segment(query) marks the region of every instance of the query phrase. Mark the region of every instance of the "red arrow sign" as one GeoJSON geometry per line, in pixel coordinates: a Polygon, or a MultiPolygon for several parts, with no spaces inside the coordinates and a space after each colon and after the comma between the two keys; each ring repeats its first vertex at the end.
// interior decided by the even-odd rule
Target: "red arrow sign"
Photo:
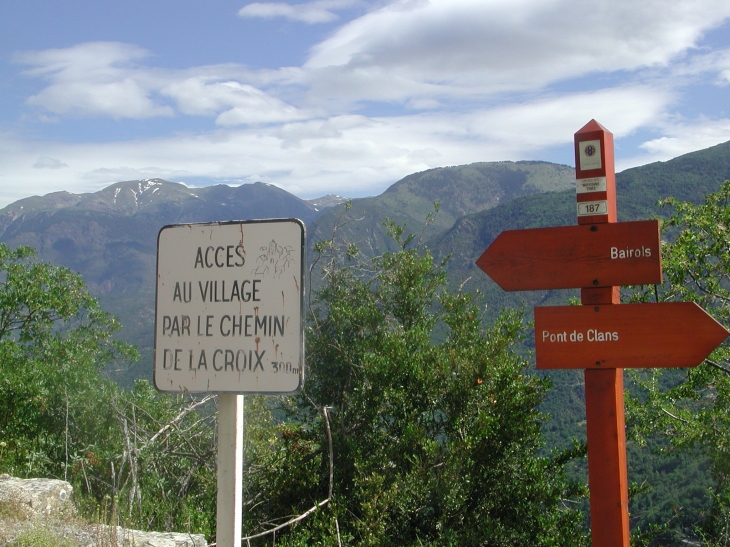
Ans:
{"type": "Polygon", "coordinates": [[[536,307],[535,314],[536,360],[538,369],[692,367],[701,363],[730,333],[719,323],[696,304],[691,302],[672,303],[584,306],[536,307]]]}
{"type": "Polygon", "coordinates": [[[554,289],[647,284],[662,283],[659,229],[658,221],[647,221],[571,226],[503,231],[475,263],[503,289],[507,291],[554,289]]]}

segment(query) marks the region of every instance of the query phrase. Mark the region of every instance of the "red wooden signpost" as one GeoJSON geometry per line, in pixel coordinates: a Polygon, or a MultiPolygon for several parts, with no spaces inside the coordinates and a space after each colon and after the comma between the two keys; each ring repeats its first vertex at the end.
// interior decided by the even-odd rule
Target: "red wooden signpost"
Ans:
{"type": "Polygon", "coordinates": [[[617,306],[563,306],[535,308],[535,340],[537,369],[641,368],[693,367],[701,363],[728,335],[726,329],[692,301],[650,304],[633,304],[617,306]]]}
{"type": "Polygon", "coordinates": [[[574,135],[578,226],[503,232],[477,260],[477,265],[507,291],[570,288],[581,288],[582,307],[539,307],[535,309],[536,358],[538,368],[585,368],[585,388],[592,543],[594,547],[629,547],[628,491],[625,442],[623,367],[690,367],[700,364],[730,333],[694,303],[670,303],[615,306],[619,303],[619,285],[654,284],[662,281],[658,225],[656,221],[617,223],[613,135],[593,119],[574,135]]]}
{"type": "Polygon", "coordinates": [[[503,231],[475,263],[502,288],[507,291],[576,288],[581,287],[661,283],[662,278],[658,220],[584,226],[571,226],[503,231]]]}

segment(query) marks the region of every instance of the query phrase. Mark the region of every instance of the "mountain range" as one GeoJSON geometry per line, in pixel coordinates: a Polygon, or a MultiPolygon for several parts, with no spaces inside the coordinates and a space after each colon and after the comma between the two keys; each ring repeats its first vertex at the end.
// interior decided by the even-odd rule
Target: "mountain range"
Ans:
{"type": "MultiPolygon", "coordinates": [[[[536,161],[504,161],[438,168],[412,174],[392,185],[379,196],[351,200],[349,208],[345,208],[346,197],[330,196],[305,201],[275,186],[261,182],[233,187],[223,185],[195,188],[158,179],[117,182],[95,193],[77,194],[62,192],[22,199],[0,210],[0,242],[34,247],[42,260],[60,264],[82,273],[90,289],[106,309],[120,317],[123,327],[122,337],[140,347],[143,359],[118,378],[125,383],[138,376],[150,377],[153,337],[156,241],[160,228],[169,224],[264,218],[299,218],[307,224],[308,243],[331,237],[334,225],[341,224],[339,235],[356,244],[368,256],[393,247],[381,224],[387,218],[405,226],[408,231],[420,234],[421,241],[440,259],[448,255],[449,282],[456,287],[468,280],[467,289],[484,291],[490,316],[505,306],[520,307],[525,300],[528,311],[535,303],[565,300],[566,291],[505,294],[474,266],[474,261],[503,229],[575,224],[574,169],[568,166],[536,161]],[[427,227],[427,217],[437,201],[440,209],[427,227]],[[342,223],[343,215],[352,221],[342,223]]],[[[618,210],[621,221],[667,214],[656,207],[657,200],[670,195],[682,200],[698,201],[730,177],[730,142],[669,160],[627,170],[617,175],[618,210]]]]}

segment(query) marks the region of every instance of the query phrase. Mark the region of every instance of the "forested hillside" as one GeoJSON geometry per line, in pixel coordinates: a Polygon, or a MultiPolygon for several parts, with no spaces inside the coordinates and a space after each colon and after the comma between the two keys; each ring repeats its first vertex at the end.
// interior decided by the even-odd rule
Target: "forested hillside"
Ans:
{"type": "MultiPolygon", "coordinates": [[[[394,184],[379,196],[353,200],[347,217],[355,221],[339,228],[340,234],[355,242],[366,252],[373,254],[388,248],[394,248],[382,225],[383,220],[387,218],[400,224],[407,223],[408,229],[424,240],[452,227],[457,220],[463,216],[488,210],[501,204],[505,204],[524,196],[574,188],[574,170],[567,166],[541,162],[522,161],[518,162],[486,162],[454,167],[438,168],[410,175],[394,184]],[[434,201],[439,203],[439,213],[426,228],[426,216],[433,211],[434,201]]],[[[311,241],[316,241],[331,238],[332,230],[343,210],[342,206],[328,210],[313,223],[310,232],[311,241]]]]}
{"type": "MultiPolygon", "coordinates": [[[[451,228],[434,236],[426,243],[438,258],[450,256],[449,267],[450,282],[455,285],[470,279],[469,286],[484,292],[494,313],[506,305],[517,306],[524,300],[530,309],[538,302],[554,302],[556,298],[565,299],[576,292],[561,291],[557,294],[549,294],[545,291],[514,294],[504,293],[475,266],[474,262],[502,230],[576,224],[575,191],[571,190],[526,196],[497,206],[492,209],[463,216],[457,220],[451,228]]],[[[672,211],[671,207],[663,208],[658,206],[659,200],[670,196],[682,201],[701,202],[708,193],[717,191],[724,180],[730,179],[730,142],[692,153],[665,162],[660,162],[627,170],[616,175],[618,216],[620,221],[667,217],[672,211]]]]}

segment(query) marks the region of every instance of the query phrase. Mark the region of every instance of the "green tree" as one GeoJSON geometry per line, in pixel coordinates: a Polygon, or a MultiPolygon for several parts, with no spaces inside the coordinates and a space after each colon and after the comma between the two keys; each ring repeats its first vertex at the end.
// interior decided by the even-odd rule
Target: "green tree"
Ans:
{"type": "Polygon", "coordinates": [[[360,265],[353,245],[341,252],[334,239],[317,245],[324,283],[314,300],[307,338],[307,378],[302,395],[281,404],[287,416],[269,453],[249,462],[247,509],[245,513],[250,534],[305,511],[330,496],[327,431],[331,431],[334,478],[329,506],[277,535],[278,545],[338,545],[338,541],[367,546],[420,545],[577,546],[586,542],[582,529],[583,515],[570,504],[582,493],[580,486],[565,479],[563,464],[582,452],[580,447],[550,457],[540,456],[542,415],[537,409],[549,382],[526,373],[527,363],[512,350],[524,329],[521,312],[503,312],[495,324],[484,330],[478,301],[466,293],[446,291],[443,264],[434,265],[430,252],[412,246],[412,237],[404,237],[402,227],[387,222],[388,231],[400,248],[360,265]]]}
{"type": "Polygon", "coordinates": [[[216,397],[211,394],[200,397],[179,394],[173,395],[160,393],[145,380],[137,380],[132,390],[123,390],[112,384],[103,403],[108,410],[99,409],[99,417],[110,426],[106,435],[99,435],[95,444],[87,446],[87,452],[78,458],[74,477],[80,488],[92,501],[92,508],[106,513],[111,521],[116,520],[128,527],[151,530],[203,533],[210,538],[214,533],[216,509],[216,458],[217,446],[215,433],[216,397]],[[79,472],[82,465],[89,470],[86,476],[79,472]]]}
{"type": "Polygon", "coordinates": [[[191,531],[212,535],[215,527],[215,410],[213,397],[197,398],[160,394],[145,381],[138,381],[132,390],[123,390],[102,375],[103,367],[138,356],[134,347],[115,340],[114,334],[121,327],[116,319],[101,309],[97,301],[90,295],[81,276],[68,269],[37,261],[33,250],[25,246],[13,250],[0,243],[0,471],[23,477],[66,478],[75,488],[77,502],[87,512],[109,522],[144,529],[191,531]]]}
{"type": "Polygon", "coordinates": [[[0,438],[4,444],[0,459],[0,464],[5,470],[19,475],[46,474],[53,476],[64,476],[69,455],[80,446],[69,446],[69,429],[87,424],[94,404],[86,399],[92,387],[98,385],[100,369],[115,360],[133,357],[136,353],[132,347],[115,340],[112,335],[121,327],[115,319],[103,311],[86,289],[83,279],[66,268],[35,261],[33,249],[22,247],[13,250],[0,243],[0,438]],[[74,425],[68,420],[72,416],[78,421],[74,425]]]}
{"type": "MultiPolygon", "coordinates": [[[[730,545],[730,349],[726,342],[698,367],[679,371],[655,369],[635,372],[632,377],[639,392],[629,402],[629,418],[638,439],[645,442],[647,436],[658,435],[669,441],[674,448],[700,453],[708,457],[716,484],[714,491],[710,492],[712,509],[695,532],[710,545],[730,545]]],[[[630,295],[630,301],[695,301],[725,326],[730,324],[730,181],[726,181],[719,191],[707,195],[704,203],[697,205],[669,198],[662,201],[661,205],[673,207],[673,213],[663,224],[663,234],[672,241],[662,243],[664,282],[661,286],[637,287],[630,295]]]]}

